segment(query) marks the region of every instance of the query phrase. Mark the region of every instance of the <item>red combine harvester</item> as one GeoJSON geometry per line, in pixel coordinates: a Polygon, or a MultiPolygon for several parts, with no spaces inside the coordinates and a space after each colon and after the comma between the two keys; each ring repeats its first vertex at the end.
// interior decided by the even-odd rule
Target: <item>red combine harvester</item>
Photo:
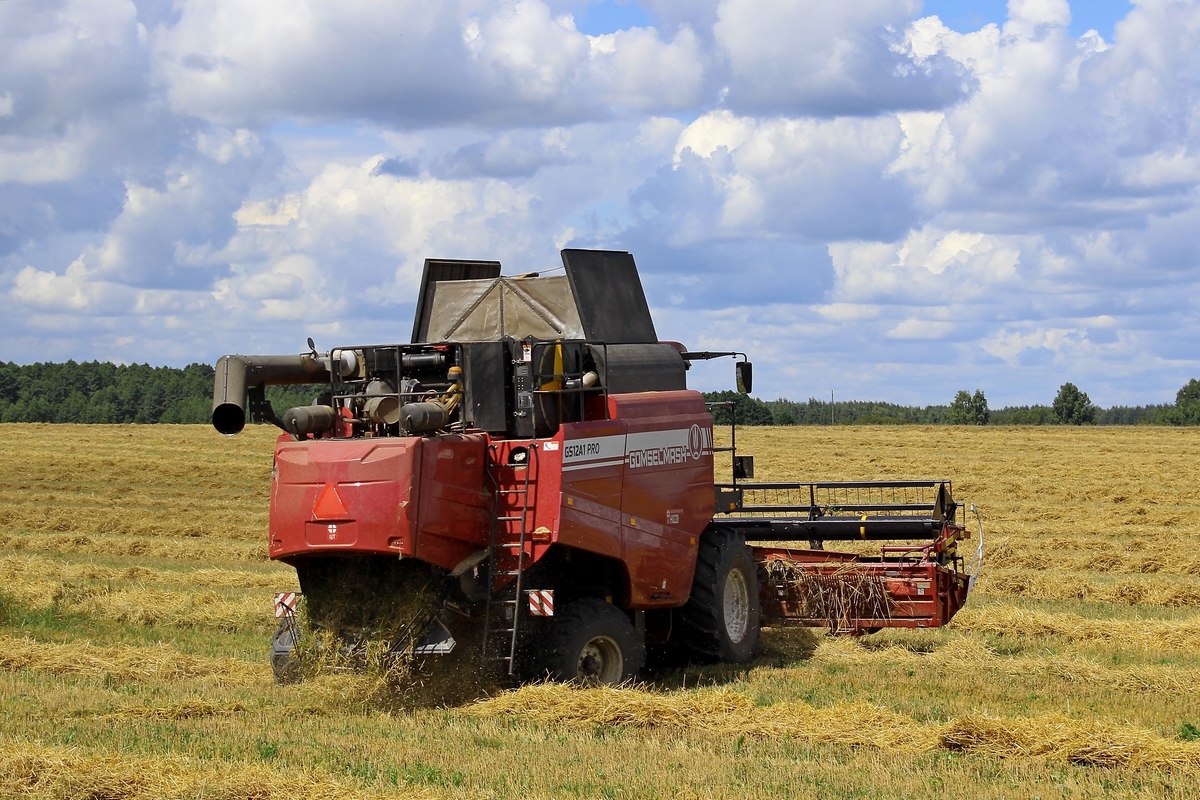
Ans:
{"type": "MultiPolygon", "coordinates": [[[[296,568],[310,626],[353,639],[388,631],[389,646],[433,657],[467,640],[510,675],[614,683],[632,678],[644,666],[648,647],[710,662],[751,661],[762,625],[826,625],[836,632],[863,633],[886,627],[935,627],[947,623],[965,601],[982,558],[982,539],[969,565],[957,547],[968,535],[947,480],[798,483],[753,483],[753,458],[714,445],[714,419],[701,393],[686,388],[686,370],[694,360],[735,356],[739,391],[750,391],[751,366],[740,353],[695,352],[658,340],[633,258],[626,252],[563,250],[564,275],[501,277],[499,262],[427,259],[410,344],[351,346],[293,356],[223,356],[217,364],[212,421],[221,434],[237,434],[249,418],[279,425],[270,496],[269,555],[296,568]],[[326,384],[316,402],[277,416],[265,399],[266,384],[326,384]],[[825,541],[889,541],[874,555],[823,549],[825,541]],[[732,463],[729,482],[714,479],[714,454],[732,463]],[[418,589],[432,598],[415,614],[407,600],[418,589]]],[[[272,643],[277,676],[285,679],[299,629],[291,620],[294,601],[277,599],[277,613],[285,618],[272,643]]]]}

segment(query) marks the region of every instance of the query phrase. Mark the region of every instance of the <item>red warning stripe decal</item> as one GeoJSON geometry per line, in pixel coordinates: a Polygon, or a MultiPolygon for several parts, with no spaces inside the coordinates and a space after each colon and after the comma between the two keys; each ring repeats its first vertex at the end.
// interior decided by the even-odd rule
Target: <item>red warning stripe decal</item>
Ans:
{"type": "Polygon", "coordinates": [[[274,596],[275,617],[278,618],[293,616],[298,605],[300,594],[293,592],[277,592],[274,596]]]}
{"type": "Polygon", "coordinates": [[[529,611],[532,616],[554,616],[554,590],[530,590],[527,592],[529,601],[529,611]]]}

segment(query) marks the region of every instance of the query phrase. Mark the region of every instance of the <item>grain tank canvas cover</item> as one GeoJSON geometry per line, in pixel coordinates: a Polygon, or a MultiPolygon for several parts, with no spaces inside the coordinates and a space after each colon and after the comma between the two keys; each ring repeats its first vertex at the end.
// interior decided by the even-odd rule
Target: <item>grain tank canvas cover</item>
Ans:
{"type": "Polygon", "coordinates": [[[425,259],[420,291],[417,300],[412,337],[412,343],[433,341],[427,335],[436,294],[440,286],[452,281],[491,279],[498,277],[501,271],[501,264],[497,261],[482,261],[439,259],[425,259]]]}
{"type": "Polygon", "coordinates": [[[562,250],[565,276],[500,277],[500,262],[427,259],[414,322],[413,342],[459,341],[464,342],[498,341],[502,338],[583,338],[617,344],[658,342],[632,254],[620,251],[562,250]]]}
{"type": "Polygon", "coordinates": [[[531,336],[541,339],[582,338],[583,331],[567,278],[561,275],[542,277],[499,277],[488,280],[465,280],[443,283],[436,291],[427,332],[428,340],[470,342],[498,341],[504,337],[523,339],[531,336]]]}

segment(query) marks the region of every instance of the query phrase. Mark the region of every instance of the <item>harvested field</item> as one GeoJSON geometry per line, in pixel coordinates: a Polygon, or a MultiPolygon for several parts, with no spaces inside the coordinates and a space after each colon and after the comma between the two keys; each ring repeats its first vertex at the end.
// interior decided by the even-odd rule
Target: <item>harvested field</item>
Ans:
{"type": "Polygon", "coordinates": [[[712,666],[660,673],[640,687],[582,690],[547,684],[508,690],[449,676],[425,704],[395,694],[370,675],[328,674],[296,686],[274,686],[266,659],[273,591],[297,588],[293,571],[265,560],[266,503],[274,431],[257,426],[230,440],[202,426],[78,426],[0,425],[0,516],[0,797],[648,797],[925,796],[952,792],[965,797],[1191,797],[1200,766],[1200,430],[1141,428],[810,428],[739,430],[739,449],[754,454],[759,479],[952,478],[957,499],[979,504],[987,531],[988,553],[976,593],[950,627],[940,630],[888,631],[851,641],[804,629],[765,631],[761,657],[748,668],[712,666]]]}
{"type": "Polygon", "coordinates": [[[1035,676],[1075,683],[1086,683],[1128,692],[1182,696],[1200,695],[1200,669],[1174,666],[1148,665],[1129,667],[1114,667],[1075,655],[1031,656],[1000,656],[975,639],[964,636],[954,638],[930,652],[917,652],[897,645],[869,648],[852,638],[826,638],[812,656],[813,663],[830,665],[920,668],[974,675],[991,673],[997,677],[1017,678],[1035,676]]]}
{"type": "Polygon", "coordinates": [[[1114,619],[1091,619],[1074,613],[1033,610],[994,604],[986,607],[965,608],[952,623],[957,630],[974,631],[1019,637],[1043,635],[1057,637],[1076,642],[1105,644],[1117,650],[1139,650],[1144,652],[1162,654],[1173,652],[1194,653],[1200,645],[1200,614],[1177,620],[1138,618],[1114,619]]]}
{"type": "Polygon", "coordinates": [[[42,642],[27,638],[0,636],[0,669],[11,671],[40,671],[60,675],[87,675],[140,683],[165,683],[189,679],[202,679],[213,683],[231,685],[257,685],[270,675],[266,664],[255,664],[233,658],[209,658],[193,656],[162,645],[147,647],[101,647],[81,642],[67,644],[42,642]]]}
{"type": "Polygon", "coordinates": [[[924,752],[940,747],[959,752],[987,753],[1004,757],[1039,756],[1094,766],[1146,766],[1184,770],[1200,769],[1200,743],[1171,741],[1143,729],[1108,723],[1084,723],[1060,715],[1017,718],[1001,718],[977,714],[955,719],[943,725],[923,725],[880,706],[864,703],[843,703],[819,709],[802,702],[785,702],[759,707],[750,697],[725,689],[673,694],[654,694],[634,689],[607,688],[573,689],[556,685],[529,686],[474,705],[467,712],[487,716],[503,714],[546,722],[627,727],[646,730],[688,730],[729,736],[782,737],[815,743],[873,747],[896,752],[924,752]]]}
{"type": "MultiPolygon", "coordinates": [[[[0,793],[8,797],[162,798],[220,797],[229,799],[264,800],[302,797],[357,798],[369,796],[341,784],[329,776],[301,770],[276,771],[262,765],[241,765],[234,767],[175,758],[136,758],[82,754],[75,750],[26,744],[2,744],[0,748],[0,793]]],[[[442,796],[431,792],[413,792],[405,796],[416,798],[442,796]]]]}

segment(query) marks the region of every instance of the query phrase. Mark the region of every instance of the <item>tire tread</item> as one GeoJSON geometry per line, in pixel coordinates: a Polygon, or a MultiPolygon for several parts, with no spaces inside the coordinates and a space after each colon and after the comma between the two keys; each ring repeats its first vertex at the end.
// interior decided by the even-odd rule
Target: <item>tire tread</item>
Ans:
{"type": "Polygon", "coordinates": [[[752,565],[753,561],[741,536],[735,530],[715,525],[704,532],[701,538],[691,596],[680,612],[683,648],[696,659],[709,662],[724,661],[732,663],[746,663],[753,657],[757,644],[760,614],[756,571],[752,569],[745,577],[747,581],[751,605],[751,630],[747,634],[750,644],[728,642],[724,632],[722,600],[718,585],[723,579],[726,572],[743,556],[752,565]]]}

